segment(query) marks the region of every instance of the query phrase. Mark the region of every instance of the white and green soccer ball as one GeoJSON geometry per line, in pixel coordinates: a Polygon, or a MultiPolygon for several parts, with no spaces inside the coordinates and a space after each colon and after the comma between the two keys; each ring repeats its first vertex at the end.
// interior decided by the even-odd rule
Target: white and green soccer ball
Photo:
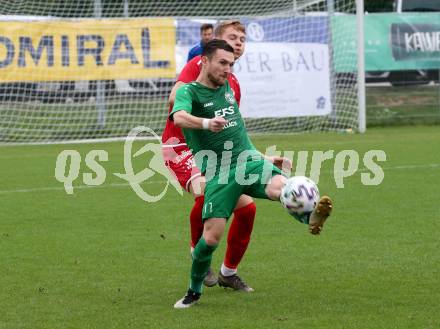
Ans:
{"type": "Polygon", "coordinates": [[[296,176],[288,179],[287,180],[281,191],[280,201],[289,214],[302,223],[308,224],[310,215],[319,200],[319,191],[317,185],[310,179],[304,176],[296,176]]]}

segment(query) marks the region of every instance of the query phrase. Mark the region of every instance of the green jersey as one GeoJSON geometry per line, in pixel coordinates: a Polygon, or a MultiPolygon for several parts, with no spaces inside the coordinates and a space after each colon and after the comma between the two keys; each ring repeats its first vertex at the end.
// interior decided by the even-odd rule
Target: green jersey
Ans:
{"type": "Polygon", "coordinates": [[[227,80],[224,85],[215,89],[209,88],[197,82],[192,82],[184,85],[177,90],[174,106],[170,116],[178,111],[183,110],[195,116],[203,118],[213,118],[216,116],[224,117],[228,122],[221,132],[215,133],[208,130],[192,129],[182,129],[188,146],[191,148],[194,155],[201,151],[213,151],[217,156],[217,162],[210,161],[201,163],[200,157],[196,156],[197,165],[203,173],[208,169],[214,169],[210,166],[220,167],[223,153],[222,152],[227,151],[231,152],[230,158],[232,167],[236,165],[238,155],[245,150],[257,152],[249,138],[235,98],[227,80]]]}

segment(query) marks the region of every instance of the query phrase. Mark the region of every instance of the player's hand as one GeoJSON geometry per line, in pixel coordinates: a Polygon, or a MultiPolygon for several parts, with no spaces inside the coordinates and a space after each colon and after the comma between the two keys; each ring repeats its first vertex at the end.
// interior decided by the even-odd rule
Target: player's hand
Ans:
{"type": "Polygon", "coordinates": [[[220,132],[223,128],[228,122],[229,121],[222,117],[215,117],[209,120],[209,130],[213,132],[220,132]]]}
{"type": "Polygon", "coordinates": [[[284,157],[276,156],[271,156],[266,158],[272,162],[275,166],[282,170],[286,172],[290,172],[292,168],[292,161],[289,159],[284,157]]]}

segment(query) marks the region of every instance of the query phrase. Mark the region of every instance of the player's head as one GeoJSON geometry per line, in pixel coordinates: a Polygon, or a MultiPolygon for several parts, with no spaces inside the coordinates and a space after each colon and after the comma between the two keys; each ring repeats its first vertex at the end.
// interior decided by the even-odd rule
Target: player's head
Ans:
{"type": "Polygon", "coordinates": [[[214,30],[213,24],[205,23],[200,26],[200,35],[202,43],[205,44],[213,38],[213,28],[214,30]]]}
{"type": "Polygon", "coordinates": [[[234,50],[226,41],[218,39],[213,39],[206,44],[203,50],[201,59],[203,67],[202,68],[202,74],[215,86],[222,86],[225,82],[231,72],[231,68],[234,63],[234,50]]]}
{"type": "Polygon", "coordinates": [[[219,23],[216,27],[214,31],[214,37],[219,39],[223,39],[231,45],[234,50],[234,56],[236,60],[243,54],[246,40],[246,35],[245,26],[238,20],[226,20],[219,23]]]}

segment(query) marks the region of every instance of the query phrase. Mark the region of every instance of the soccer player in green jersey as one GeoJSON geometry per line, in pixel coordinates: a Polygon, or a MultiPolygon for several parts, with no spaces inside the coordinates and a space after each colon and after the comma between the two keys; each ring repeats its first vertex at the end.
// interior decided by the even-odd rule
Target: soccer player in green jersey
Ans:
{"type": "MultiPolygon", "coordinates": [[[[187,142],[195,156],[196,163],[207,179],[203,212],[204,228],[203,235],[195,247],[192,261],[190,286],[186,295],[174,304],[174,308],[186,308],[195,304],[201,296],[203,280],[211,264],[212,256],[224,232],[227,220],[232,213],[240,195],[244,194],[254,197],[279,201],[281,190],[287,178],[275,164],[283,160],[279,157],[266,158],[254,147],[247,134],[245,126],[227,79],[234,63],[233,48],[224,41],[215,39],[206,44],[202,56],[202,70],[197,80],[182,86],[177,92],[173,109],[170,115],[176,125],[182,128],[187,142]]],[[[332,206],[331,199],[323,196],[310,217],[309,227],[311,234],[319,234],[325,221],[330,214],[332,206]]]]}

